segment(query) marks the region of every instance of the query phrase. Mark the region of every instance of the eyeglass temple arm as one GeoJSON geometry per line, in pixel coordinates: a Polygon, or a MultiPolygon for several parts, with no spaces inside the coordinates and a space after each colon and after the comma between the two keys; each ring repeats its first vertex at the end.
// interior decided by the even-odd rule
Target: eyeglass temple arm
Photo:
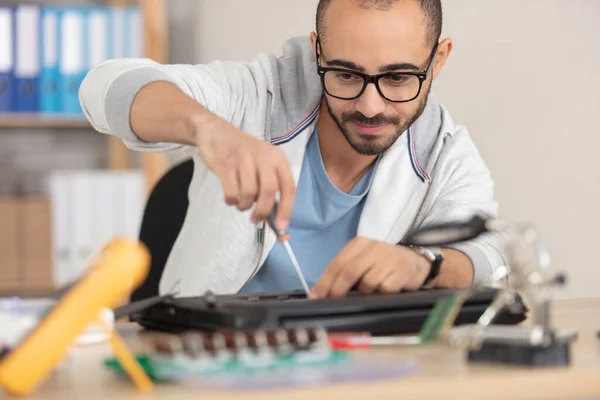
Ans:
{"type": "Polygon", "coordinates": [[[431,61],[426,71],[426,74],[428,74],[433,71],[433,69],[436,63],[437,57],[438,44],[436,44],[435,48],[434,46],[433,55],[431,61]]]}

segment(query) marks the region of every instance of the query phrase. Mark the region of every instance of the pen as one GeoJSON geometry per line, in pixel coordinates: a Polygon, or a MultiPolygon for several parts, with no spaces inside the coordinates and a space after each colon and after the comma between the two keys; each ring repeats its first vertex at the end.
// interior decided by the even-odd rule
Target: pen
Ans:
{"type": "Polygon", "coordinates": [[[300,280],[308,299],[310,296],[310,290],[300,267],[293,251],[290,245],[289,240],[290,234],[286,231],[280,231],[276,228],[275,224],[275,220],[277,211],[278,202],[276,200],[274,206],[269,216],[268,221],[271,227],[277,235],[278,241],[283,244],[290,259],[298,277],[300,280]]]}

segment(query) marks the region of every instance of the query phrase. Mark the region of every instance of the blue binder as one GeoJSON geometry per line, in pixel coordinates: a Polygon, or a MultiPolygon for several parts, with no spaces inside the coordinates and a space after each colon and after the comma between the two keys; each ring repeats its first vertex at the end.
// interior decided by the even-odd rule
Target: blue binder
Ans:
{"type": "Polygon", "coordinates": [[[36,5],[29,4],[25,5],[18,5],[15,9],[15,36],[16,44],[15,49],[16,53],[14,73],[15,95],[15,105],[14,110],[20,112],[36,112],[38,109],[39,75],[40,71],[39,52],[39,15],[40,7],[36,5]]]}
{"type": "Polygon", "coordinates": [[[60,83],[59,65],[60,45],[59,29],[60,19],[60,9],[53,7],[43,7],[41,11],[40,30],[40,53],[41,67],[39,87],[39,112],[46,114],[53,114],[60,113],[62,109],[61,101],[61,97],[59,89],[60,83]]]}
{"type": "Polygon", "coordinates": [[[12,110],[12,104],[13,92],[12,77],[14,66],[14,25],[13,12],[12,8],[6,7],[0,7],[0,112],[8,112],[12,110]]]}
{"type": "Polygon", "coordinates": [[[69,7],[62,10],[60,21],[60,40],[61,38],[59,65],[62,112],[67,114],[78,115],[83,115],[78,96],[80,86],[87,72],[86,63],[86,49],[87,38],[86,19],[85,8],[69,7]]]}

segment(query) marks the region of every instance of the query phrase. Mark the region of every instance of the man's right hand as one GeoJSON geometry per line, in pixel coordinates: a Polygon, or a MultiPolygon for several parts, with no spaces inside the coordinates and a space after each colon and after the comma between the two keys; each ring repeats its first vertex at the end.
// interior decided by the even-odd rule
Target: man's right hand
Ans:
{"type": "Polygon", "coordinates": [[[273,208],[276,198],[276,194],[281,193],[276,218],[276,229],[285,231],[288,227],[292,212],[295,195],[295,183],[290,169],[288,160],[283,151],[275,146],[246,134],[226,121],[216,118],[209,123],[198,124],[196,131],[196,141],[201,158],[207,167],[220,178],[227,204],[236,206],[240,211],[245,211],[255,205],[251,218],[254,223],[267,219],[273,208]]]}
{"type": "Polygon", "coordinates": [[[280,194],[276,223],[278,230],[286,229],[291,217],[295,193],[295,185],[286,155],[278,148],[246,134],[224,119],[211,112],[176,86],[168,82],[159,81],[148,84],[138,92],[132,104],[130,115],[130,125],[135,134],[141,139],[147,142],[158,142],[179,143],[185,145],[195,145],[199,148],[200,156],[207,167],[218,176],[221,181],[227,204],[234,205],[241,211],[245,211],[255,205],[251,218],[256,222],[266,219],[272,211],[277,193],[280,194]]]}

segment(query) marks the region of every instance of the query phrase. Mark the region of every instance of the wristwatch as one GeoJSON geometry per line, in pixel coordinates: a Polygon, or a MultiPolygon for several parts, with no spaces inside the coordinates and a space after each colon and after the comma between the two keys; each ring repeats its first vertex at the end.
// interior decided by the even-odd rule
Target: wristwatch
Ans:
{"type": "Polygon", "coordinates": [[[442,253],[441,249],[437,248],[413,247],[416,252],[427,259],[431,264],[430,271],[428,275],[423,284],[424,285],[428,284],[438,276],[440,271],[441,265],[444,259],[442,253]]]}

